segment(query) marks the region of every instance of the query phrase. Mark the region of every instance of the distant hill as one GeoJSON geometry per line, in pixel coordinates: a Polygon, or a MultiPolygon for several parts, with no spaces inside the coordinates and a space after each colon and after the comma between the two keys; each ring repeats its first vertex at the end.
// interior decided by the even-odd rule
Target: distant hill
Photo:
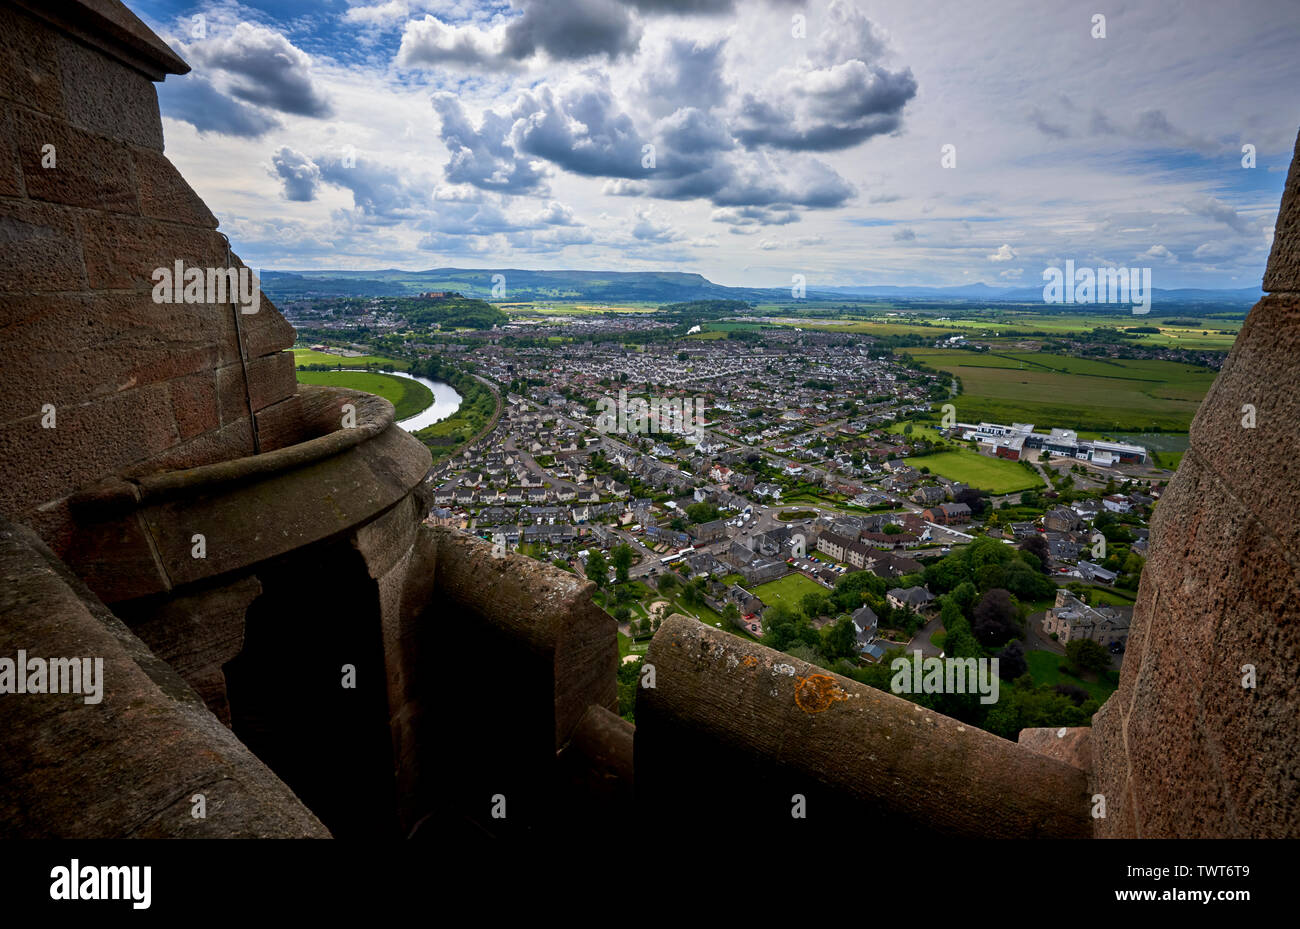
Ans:
{"type": "MultiPolygon", "coordinates": [[[[705,300],[735,300],[790,303],[789,288],[745,288],[719,285],[694,272],[629,272],[607,271],[436,268],[424,271],[393,269],[375,270],[263,271],[261,278],[263,290],[274,300],[316,297],[413,296],[425,291],[454,291],[473,298],[492,299],[495,275],[504,276],[505,302],[525,302],[537,300],[577,300],[614,303],[629,301],[666,304],[705,300]]],[[[996,287],[982,283],[945,287],[928,287],[884,285],[807,288],[807,300],[880,301],[984,301],[992,303],[1042,303],[1042,286],[996,287]]],[[[1154,288],[1153,302],[1190,305],[1207,303],[1249,306],[1262,296],[1259,288],[1224,290],[1154,288]]]]}

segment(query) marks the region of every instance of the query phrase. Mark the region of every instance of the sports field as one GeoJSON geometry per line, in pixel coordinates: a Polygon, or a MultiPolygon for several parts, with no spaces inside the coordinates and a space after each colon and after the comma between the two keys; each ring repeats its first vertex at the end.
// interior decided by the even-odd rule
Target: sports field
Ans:
{"type": "Polygon", "coordinates": [[[293,348],[295,366],[310,365],[326,365],[332,367],[340,366],[345,367],[389,366],[396,370],[407,370],[410,362],[374,355],[365,355],[349,357],[316,351],[305,348],[293,348]]]}
{"type": "Polygon", "coordinates": [[[297,378],[300,383],[343,387],[375,394],[388,400],[395,408],[395,420],[401,421],[417,414],[433,403],[434,399],[432,391],[424,385],[411,379],[379,373],[352,371],[297,371],[297,378]]]}
{"type": "Polygon", "coordinates": [[[917,468],[928,467],[932,473],[999,495],[1044,487],[1041,478],[1018,463],[979,454],[973,451],[959,450],[926,456],[904,459],[907,464],[917,468]]]}
{"type": "Polygon", "coordinates": [[[792,573],[778,579],[752,588],[751,592],[767,605],[771,605],[780,602],[795,610],[799,609],[799,600],[808,593],[827,594],[827,589],[814,581],[799,573],[792,573]]]}
{"type": "Polygon", "coordinates": [[[1142,432],[1152,430],[1184,432],[1217,374],[1213,370],[1169,361],[1078,358],[1031,352],[979,353],[970,351],[925,349],[905,351],[914,361],[958,376],[962,384],[962,393],[953,400],[959,422],[1029,422],[1043,429],[1054,427],[1090,430],[1142,432]]]}

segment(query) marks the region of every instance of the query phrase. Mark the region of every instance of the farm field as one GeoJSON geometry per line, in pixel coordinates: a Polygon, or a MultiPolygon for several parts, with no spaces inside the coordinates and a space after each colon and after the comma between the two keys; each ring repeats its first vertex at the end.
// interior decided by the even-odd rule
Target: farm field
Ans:
{"type": "Polygon", "coordinates": [[[345,367],[390,366],[395,370],[407,370],[410,362],[374,355],[364,355],[348,357],[301,348],[293,348],[295,366],[312,365],[327,365],[333,367],[341,366],[345,367]]]}
{"type": "Polygon", "coordinates": [[[752,588],[751,592],[767,605],[781,603],[798,610],[800,598],[809,593],[827,594],[827,589],[814,581],[799,573],[792,573],[778,579],[752,588]]]}
{"type": "Polygon", "coordinates": [[[353,371],[297,371],[297,378],[300,383],[342,387],[371,393],[387,399],[395,408],[395,419],[401,421],[417,414],[433,403],[433,393],[428,387],[414,380],[380,373],[353,371]]]}
{"type": "Polygon", "coordinates": [[[999,495],[1044,487],[1040,478],[1018,463],[979,454],[963,449],[903,460],[915,468],[928,467],[932,473],[999,495]]]}
{"type": "Polygon", "coordinates": [[[1217,373],[1212,370],[1174,362],[1147,360],[1084,359],[1030,352],[976,353],[965,350],[903,350],[916,362],[956,375],[962,381],[962,393],[954,400],[959,421],[1029,422],[1044,429],[1053,427],[1112,432],[1185,431],[1217,373]]]}
{"type": "MultiPolygon", "coordinates": [[[[949,317],[935,314],[895,312],[887,316],[878,312],[848,313],[835,318],[780,319],[776,324],[825,331],[880,335],[918,335],[939,337],[946,333],[959,333],[974,337],[1012,340],[1019,337],[1051,338],[1085,333],[1097,328],[1151,327],[1159,329],[1159,333],[1140,333],[1134,340],[1135,345],[1226,351],[1230,349],[1242,324],[1242,319],[1197,318],[1198,327],[1168,325],[1161,321],[1166,318],[1115,313],[1079,314],[1048,314],[1029,312],[1011,312],[949,317]]],[[[794,308],[772,306],[768,312],[790,311],[794,308]]]]}

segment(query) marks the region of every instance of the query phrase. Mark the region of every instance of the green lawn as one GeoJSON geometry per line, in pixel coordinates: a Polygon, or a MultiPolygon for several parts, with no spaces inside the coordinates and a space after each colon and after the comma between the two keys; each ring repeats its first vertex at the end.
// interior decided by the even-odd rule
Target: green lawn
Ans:
{"type": "Polygon", "coordinates": [[[430,406],[434,400],[432,391],[425,385],[411,379],[379,373],[352,371],[297,371],[297,378],[300,383],[341,387],[362,391],[380,396],[392,403],[396,411],[395,418],[399,421],[415,415],[430,406]]]}
{"type": "Polygon", "coordinates": [[[1026,659],[1031,677],[1035,685],[1044,684],[1052,685],[1065,684],[1082,688],[1099,701],[1104,701],[1118,687],[1118,673],[1112,670],[1101,674],[1097,682],[1088,682],[1067,673],[1060,671],[1058,666],[1065,661],[1065,657],[1045,650],[1031,650],[1026,653],[1026,659]]]}
{"type": "Polygon", "coordinates": [[[996,494],[1004,494],[1044,487],[1041,479],[1018,463],[1006,460],[987,456],[963,449],[903,460],[915,468],[928,467],[932,473],[996,494]]]}
{"type": "Polygon", "coordinates": [[[798,609],[800,598],[809,593],[828,594],[827,589],[803,575],[796,572],[754,588],[750,591],[766,604],[784,603],[794,609],[798,609]]]}
{"type": "Polygon", "coordinates": [[[326,365],[332,367],[366,367],[372,365],[378,367],[387,365],[396,370],[408,370],[409,362],[403,360],[374,355],[365,355],[349,357],[315,351],[304,348],[293,348],[293,352],[296,366],[309,365],[326,365]]]}

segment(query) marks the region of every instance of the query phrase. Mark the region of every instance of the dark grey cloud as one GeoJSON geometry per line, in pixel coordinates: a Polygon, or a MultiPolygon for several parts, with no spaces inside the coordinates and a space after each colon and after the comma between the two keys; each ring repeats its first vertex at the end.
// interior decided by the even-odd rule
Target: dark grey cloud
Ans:
{"type": "Polygon", "coordinates": [[[700,44],[688,39],[671,39],[647,65],[643,72],[639,88],[642,106],[655,118],[667,116],[680,108],[687,107],[705,110],[720,106],[725,102],[731,90],[723,72],[725,39],[700,44]]]}
{"type": "Polygon", "coordinates": [[[857,145],[877,135],[891,133],[901,128],[903,107],[917,94],[917,84],[909,67],[895,72],[854,59],[829,68],[807,73],[780,93],[761,97],[752,93],[744,94],[734,125],[735,137],[749,147],[764,146],[795,151],[837,151],[857,145]]]}
{"type": "Polygon", "coordinates": [[[764,225],[784,225],[799,221],[799,215],[786,205],[785,206],[763,207],[752,206],[744,207],[731,207],[715,210],[712,217],[713,221],[737,227],[764,225]]]}
{"type": "Polygon", "coordinates": [[[208,81],[194,74],[181,77],[172,77],[158,87],[158,96],[162,115],[189,123],[201,133],[215,133],[248,138],[259,138],[282,124],[273,116],[224,95],[208,81]]]}
{"type": "Polygon", "coordinates": [[[541,50],[554,60],[577,60],[597,55],[615,58],[635,52],[640,42],[642,28],[626,6],[614,0],[529,0],[520,17],[512,21],[506,29],[503,53],[509,58],[525,60],[541,50]]]}
{"type": "Polygon", "coordinates": [[[321,179],[321,170],[309,157],[286,146],[279,149],[272,157],[272,163],[278,176],[283,180],[285,198],[292,201],[314,201],[321,179]]]}
{"type": "Polygon", "coordinates": [[[705,199],[720,207],[795,207],[822,208],[840,205],[855,193],[854,188],[827,165],[811,158],[779,165],[760,154],[742,152],[719,117],[694,108],[680,108],[643,135],[627,112],[620,107],[603,76],[590,72],[557,88],[544,84],[520,96],[512,111],[514,122],[509,145],[516,151],[541,158],[575,174],[612,179],[614,194],[651,196],[671,200],[705,199]]]}
{"type": "Polygon", "coordinates": [[[642,167],[644,142],[630,116],[619,108],[607,83],[601,78],[590,76],[588,80],[557,90],[546,84],[521,95],[511,112],[514,118],[511,143],[515,150],[547,160],[573,173],[595,177],[638,178],[647,176],[649,169],[642,167]]]}
{"type": "Polygon", "coordinates": [[[289,114],[327,118],[332,112],[332,106],[312,78],[310,58],[279,33],[263,27],[242,22],[228,35],[199,42],[186,48],[192,60],[204,67],[222,71],[230,78],[230,94],[247,102],[289,114]]]}
{"type": "Polygon", "coordinates": [[[509,193],[535,192],[544,187],[545,169],[543,164],[531,158],[521,157],[510,144],[509,135],[515,119],[489,111],[484,111],[481,128],[475,129],[455,96],[449,93],[438,93],[432,97],[432,106],[441,119],[440,136],[451,155],[444,172],[449,183],[467,183],[481,189],[509,193]]]}

